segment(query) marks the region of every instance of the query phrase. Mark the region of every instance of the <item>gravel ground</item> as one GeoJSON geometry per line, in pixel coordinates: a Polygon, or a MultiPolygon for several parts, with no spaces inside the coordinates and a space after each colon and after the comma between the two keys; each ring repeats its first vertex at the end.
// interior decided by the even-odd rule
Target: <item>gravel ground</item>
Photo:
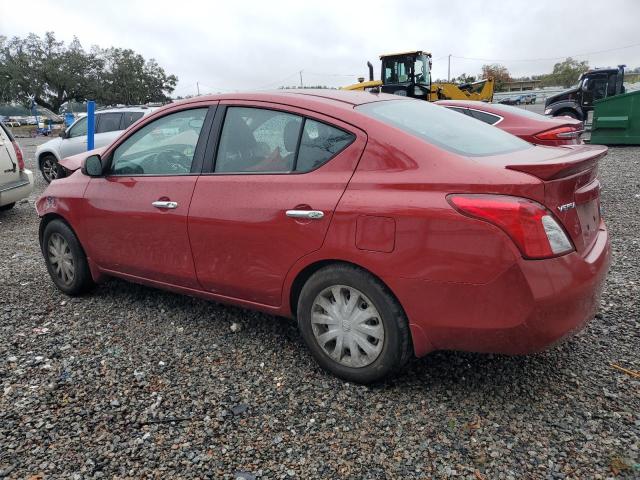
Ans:
{"type": "MultiPolygon", "coordinates": [[[[111,280],[83,298],[69,299],[55,289],[48,276],[39,251],[33,202],[44,186],[39,174],[36,192],[27,202],[0,216],[3,245],[0,278],[0,477],[25,478],[39,474],[46,478],[393,478],[544,479],[640,478],[640,381],[609,366],[612,362],[640,371],[640,234],[640,148],[613,148],[602,163],[603,205],[613,241],[614,258],[599,314],[587,329],[573,339],[540,355],[520,357],[439,352],[411,362],[405,373],[383,385],[368,387],[347,384],[322,372],[309,356],[292,321],[111,280]]],[[[43,140],[20,139],[32,169],[35,146],[43,140]]]]}

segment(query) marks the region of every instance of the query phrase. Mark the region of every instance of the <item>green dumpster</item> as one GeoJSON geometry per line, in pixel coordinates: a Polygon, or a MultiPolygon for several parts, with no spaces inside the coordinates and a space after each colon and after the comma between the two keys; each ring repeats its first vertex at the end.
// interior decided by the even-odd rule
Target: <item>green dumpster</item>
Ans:
{"type": "Polygon", "coordinates": [[[594,110],[590,143],[604,145],[616,145],[620,144],[633,145],[640,145],[640,90],[628,93],[614,96],[594,101],[594,110]]]}

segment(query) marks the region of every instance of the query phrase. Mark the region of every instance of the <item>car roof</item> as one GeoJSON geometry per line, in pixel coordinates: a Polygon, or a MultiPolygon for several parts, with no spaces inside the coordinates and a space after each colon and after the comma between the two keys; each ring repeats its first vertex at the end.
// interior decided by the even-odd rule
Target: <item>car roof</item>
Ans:
{"type": "Polygon", "coordinates": [[[281,89],[283,90],[227,93],[221,94],[202,96],[180,101],[175,103],[195,103],[216,100],[220,101],[227,100],[250,100],[275,103],[280,103],[303,107],[316,106],[329,106],[351,110],[356,106],[373,102],[393,100],[411,100],[404,97],[381,93],[374,93],[362,91],[319,89],[281,89]]]}

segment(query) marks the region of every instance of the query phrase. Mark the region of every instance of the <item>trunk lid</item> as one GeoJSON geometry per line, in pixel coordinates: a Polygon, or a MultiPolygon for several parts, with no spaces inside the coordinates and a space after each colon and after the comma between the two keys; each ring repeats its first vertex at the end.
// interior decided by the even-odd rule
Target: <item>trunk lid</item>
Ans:
{"type": "Polygon", "coordinates": [[[545,152],[533,161],[531,156],[519,155],[506,165],[505,168],[525,173],[536,177],[544,183],[545,206],[560,220],[573,242],[578,252],[589,251],[596,239],[600,224],[600,183],[597,178],[598,161],[606,155],[607,147],[582,145],[551,148],[545,147],[535,147],[545,152]]]}

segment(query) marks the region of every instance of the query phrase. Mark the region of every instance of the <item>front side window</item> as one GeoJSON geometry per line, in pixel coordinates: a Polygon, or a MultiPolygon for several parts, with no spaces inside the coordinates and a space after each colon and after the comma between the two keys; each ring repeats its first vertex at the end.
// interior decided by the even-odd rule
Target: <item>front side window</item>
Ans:
{"type": "Polygon", "coordinates": [[[69,135],[70,138],[82,136],[87,136],[87,117],[85,116],[79,120],[70,128],[69,135]]]}
{"type": "Polygon", "coordinates": [[[593,100],[604,98],[607,96],[608,81],[607,77],[599,76],[594,79],[592,83],[593,96],[593,100]]]}
{"type": "Polygon", "coordinates": [[[149,123],[131,135],[114,151],[111,170],[112,175],[182,175],[190,173],[195,150],[207,111],[206,107],[198,109],[187,110],[167,115],[149,123]]]}
{"type": "Polygon", "coordinates": [[[393,100],[387,101],[374,102],[357,106],[356,110],[383,123],[396,128],[436,146],[459,154],[471,156],[484,156],[495,155],[532,148],[530,144],[502,130],[449,110],[420,100],[393,100]]]}
{"type": "Polygon", "coordinates": [[[96,115],[96,122],[97,124],[95,134],[104,133],[120,130],[120,125],[122,117],[122,113],[103,113],[96,115]]]}

